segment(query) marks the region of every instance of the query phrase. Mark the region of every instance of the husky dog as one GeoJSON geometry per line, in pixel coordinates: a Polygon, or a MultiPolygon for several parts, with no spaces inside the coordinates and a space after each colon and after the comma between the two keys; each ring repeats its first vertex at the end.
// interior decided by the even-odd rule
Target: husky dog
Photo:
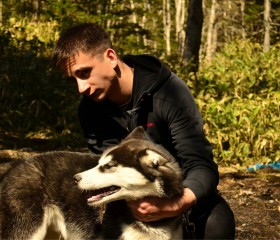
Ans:
{"type": "Polygon", "coordinates": [[[48,228],[50,226],[58,231],[64,239],[94,239],[94,229],[98,213],[97,209],[88,206],[81,192],[77,188],[72,176],[78,172],[86,170],[96,166],[100,157],[92,154],[84,153],[64,152],[51,152],[37,155],[27,159],[17,160],[0,164],[0,230],[0,239],[13,239],[17,240],[22,239],[32,239],[37,240],[44,239],[48,228]]]}
{"type": "Polygon", "coordinates": [[[86,192],[88,205],[95,207],[105,205],[105,210],[102,222],[102,227],[97,235],[99,239],[120,239],[125,240],[148,239],[174,240],[183,238],[182,223],[182,216],[147,223],[141,222],[134,219],[125,201],[140,199],[147,196],[152,196],[172,198],[182,195],[183,191],[181,170],[175,160],[166,150],[150,141],[149,140],[142,127],[138,127],[122,142],[118,145],[111,148],[104,152],[97,166],[89,170],[79,173],[74,176],[80,189],[86,192]]]}
{"type": "Polygon", "coordinates": [[[138,127],[125,139],[119,144],[107,150],[100,156],[82,153],[60,152],[52,152],[39,155],[12,164],[3,162],[1,173],[0,192],[0,233],[1,239],[44,239],[48,226],[54,226],[64,239],[119,239],[125,240],[148,239],[182,239],[182,216],[146,223],[135,220],[127,205],[126,201],[142,198],[146,196],[155,196],[171,198],[180,196],[183,192],[181,171],[177,163],[166,150],[150,141],[142,128],[138,127]],[[5,164],[9,165],[6,172],[2,170],[5,164]]]}

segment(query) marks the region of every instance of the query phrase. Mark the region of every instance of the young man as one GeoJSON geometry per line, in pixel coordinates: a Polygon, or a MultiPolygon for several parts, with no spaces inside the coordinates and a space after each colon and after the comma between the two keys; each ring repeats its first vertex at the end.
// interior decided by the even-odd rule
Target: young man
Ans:
{"type": "Polygon", "coordinates": [[[56,65],[64,70],[67,75],[76,79],[79,91],[83,95],[78,112],[81,126],[88,143],[89,149],[94,153],[101,153],[108,147],[118,143],[137,126],[142,125],[154,142],[161,144],[174,156],[182,167],[185,178],[183,183],[185,188],[183,196],[175,199],[158,198],[152,197],[130,202],[128,204],[133,214],[138,220],[147,222],[175,216],[191,210],[189,217],[191,222],[195,225],[196,238],[215,239],[233,239],[235,231],[234,216],[228,205],[216,190],[219,178],[217,166],[213,160],[212,149],[203,132],[203,122],[190,92],[185,83],[156,58],[150,55],[126,56],[120,59],[113,47],[108,33],[96,24],[86,23],[68,29],[59,39],[54,50],[53,59],[56,65]]]}

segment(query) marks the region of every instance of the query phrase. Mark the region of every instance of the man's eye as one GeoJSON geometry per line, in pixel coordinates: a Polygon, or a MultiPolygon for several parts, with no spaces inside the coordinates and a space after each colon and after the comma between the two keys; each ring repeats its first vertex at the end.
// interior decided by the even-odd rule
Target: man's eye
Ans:
{"type": "Polygon", "coordinates": [[[83,68],[85,69],[78,70],[75,72],[75,76],[79,78],[80,79],[85,80],[89,78],[92,70],[92,68],[83,68]]]}

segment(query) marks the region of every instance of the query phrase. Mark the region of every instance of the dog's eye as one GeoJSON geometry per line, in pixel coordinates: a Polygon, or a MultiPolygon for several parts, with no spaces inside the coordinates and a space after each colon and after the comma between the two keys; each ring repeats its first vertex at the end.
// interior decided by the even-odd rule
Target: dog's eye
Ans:
{"type": "Polygon", "coordinates": [[[113,167],[117,165],[117,162],[113,161],[110,161],[110,162],[104,165],[103,164],[103,168],[107,170],[112,168],[113,167]]]}
{"type": "Polygon", "coordinates": [[[110,164],[107,164],[103,166],[103,168],[108,170],[109,169],[112,167],[110,164]]]}

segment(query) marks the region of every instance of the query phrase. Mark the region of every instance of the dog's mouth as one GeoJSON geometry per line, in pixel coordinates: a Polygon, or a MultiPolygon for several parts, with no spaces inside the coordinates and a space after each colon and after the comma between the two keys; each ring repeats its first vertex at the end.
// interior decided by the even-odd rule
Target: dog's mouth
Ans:
{"type": "Polygon", "coordinates": [[[122,188],[119,187],[114,185],[114,186],[107,187],[99,189],[94,190],[90,190],[90,191],[86,193],[87,202],[88,204],[93,203],[99,201],[105,197],[113,194],[117,192],[122,188]]]}

